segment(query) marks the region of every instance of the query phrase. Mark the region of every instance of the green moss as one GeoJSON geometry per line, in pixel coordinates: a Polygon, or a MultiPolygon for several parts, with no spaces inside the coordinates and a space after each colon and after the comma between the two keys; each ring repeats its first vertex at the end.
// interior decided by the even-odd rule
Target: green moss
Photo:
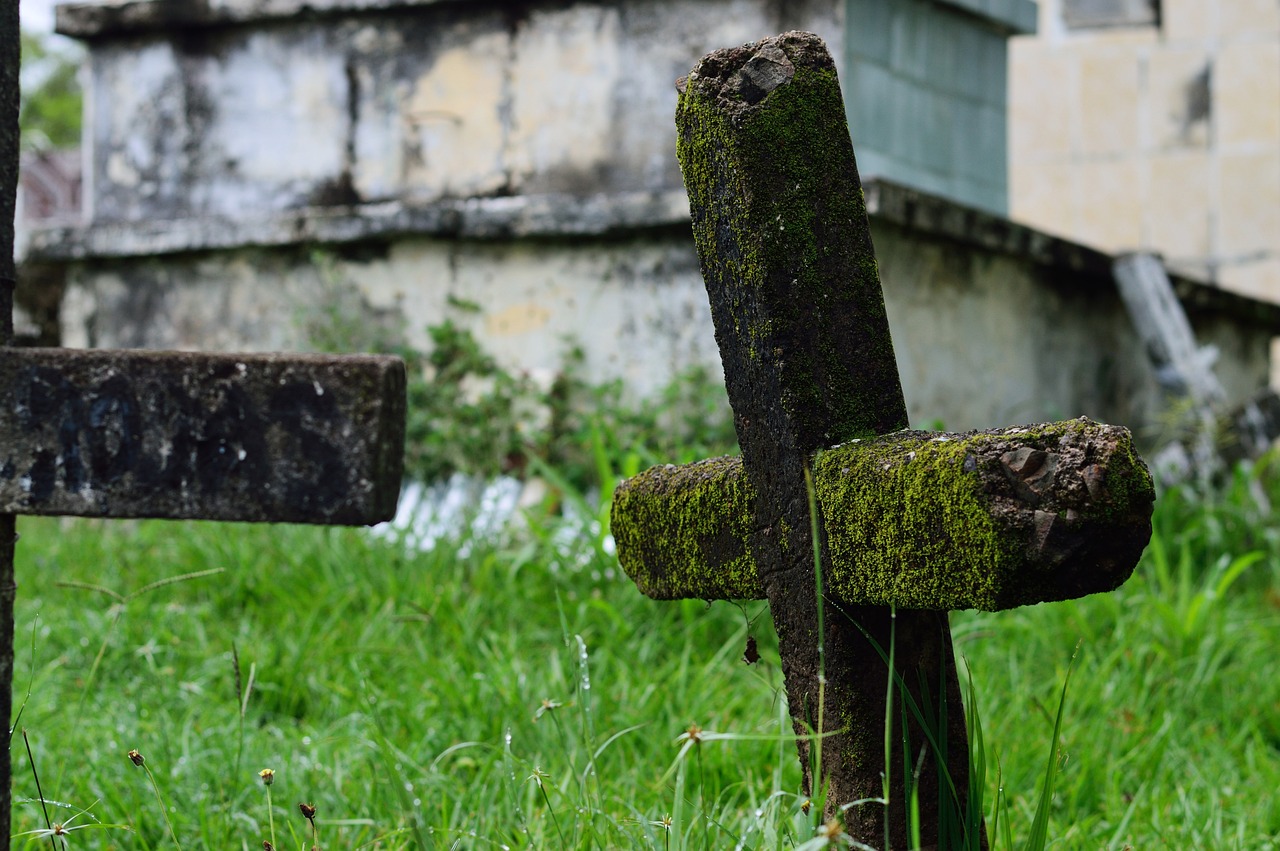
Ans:
{"type": "Polygon", "coordinates": [[[826,581],[837,597],[851,602],[925,609],[1002,609],[1112,589],[1128,578],[1150,533],[1149,519],[1154,496],[1150,477],[1134,450],[1128,432],[1082,420],[961,435],[907,432],[846,444],[818,454],[814,463],[815,488],[831,558],[826,581]],[[1014,498],[1015,487],[999,468],[999,454],[1017,446],[1056,452],[1065,446],[1098,455],[1089,459],[1101,470],[1101,489],[1096,497],[1088,497],[1085,482],[1065,483],[1054,493],[1063,501],[1028,505],[1014,498]],[[1049,510],[1064,522],[1057,534],[1067,538],[1058,549],[1039,553],[1035,514],[1049,510]]]}
{"type": "Polygon", "coordinates": [[[761,599],[763,594],[755,563],[747,549],[754,495],[739,458],[726,456],[679,467],[668,465],[654,467],[623,483],[615,492],[612,510],[612,527],[620,564],[644,594],[657,599],[761,599]]]}
{"type": "Polygon", "coordinates": [[[819,454],[815,462],[815,488],[825,527],[832,564],[828,569],[828,584],[843,598],[859,602],[924,609],[994,608],[999,595],[998,579],[1005,574],[1021,543],[1007,541],[994,526],[977,474],[963,470],[970,447],[958,440],[937,441],[920,432],[905,437],[849,444],[819,454]]]}
{"type": "MultiPolygon", "coordinates": [[[[1125,430],[1081,420],[958,435],[908,431],[846,444],[818,453],[813,464],[814,485],[830,559],[823,576],[834,598],[850,603],[936,610],[973,608],[995,610],[1111,590],[1127,579],[1148,539],[1154,494],[1151,479],[1125,430]],[[1050,501],[1029,503],[1017,496],[1017,487],[1001,467],[1001,455],[1022,446],[1052,452],[1085,452],[1088,459],[1056,475],[1098,475],[1093,486],[1082,480],[1059,483],[1050,501]],[[1038,531],[1036,516],[1049,512],[1061,525],[1038,531]],[[1049,533],[1066,538],[1042,555],[1041,537],[1049,533]]],[[[613,530],[622,566],[645,594],[660,599],[761,599],[765,595],[749,547],[755,496],[738,457],[721,457],[683,467],[658,466],[620,485],[613,502],[613,530]]]]}
{"type": "Polygon", "coordinates": [[[735,108],[715,99],[712,85],[692,75],[677,110],[678,152],[694,213],[694,234],[708,284],[724,288],[738,334],[745,320],[749,336],[748,361],[773,355],[779,371],[782,408],[804,435],[822,435],[826,444],[903,428],[906,417],[879,279],[835,70],[798,66],[791,81],[774,89],[759,105],[735,108]],[[796,341],[798,329],[813,340],[796,341]],[[849,334],[850,317],[857,327],[849,334]]]}

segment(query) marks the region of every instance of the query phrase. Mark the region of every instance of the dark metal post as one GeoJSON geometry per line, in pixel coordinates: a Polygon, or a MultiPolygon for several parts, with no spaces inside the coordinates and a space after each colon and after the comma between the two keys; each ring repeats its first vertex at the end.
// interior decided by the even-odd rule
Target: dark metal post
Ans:
{"type": "MultiPolygon", "coordinates": [[[[0,0],[0,345],[9,346],[13,338],[12,306],[15,283],[14,238],[19,142],[18,109],[18,77],[20,62],[19,14],[18,0],[0,0]]],[[[3,513],[0,517],[0,718],[5,726],[4,747],[0,749],[0,840],[7,849],[11,822],[11,732],[7,729],[12,717],[12,692],[15,579],[14,574],[15,516],[3,513]]]]}

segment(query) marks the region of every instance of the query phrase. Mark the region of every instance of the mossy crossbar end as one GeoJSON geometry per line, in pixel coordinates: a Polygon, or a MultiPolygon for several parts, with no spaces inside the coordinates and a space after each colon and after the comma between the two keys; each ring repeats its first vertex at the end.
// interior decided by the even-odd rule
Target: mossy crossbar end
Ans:
{"type": "MultiPolygon", "coordinates": [[[[829,595],[843,602],[931,610],[976,609],[992,611],[1114,590],[1129,577],[1150,537],[1154,492],[1151,477],[1135,450],[1129,430],[1084,419],[956,434],[907,431],[849,443],[817,453],[812,463],[814,484],[831,563],[823,566],[829,595]]],[[[644,594],[657,599],[762,599],[766,596],[748,545],[754,496],[739,458],[723,457],[684,466],[657,466],[619,485],[613,501],[613,529],[622,566],[644,594]]]]}

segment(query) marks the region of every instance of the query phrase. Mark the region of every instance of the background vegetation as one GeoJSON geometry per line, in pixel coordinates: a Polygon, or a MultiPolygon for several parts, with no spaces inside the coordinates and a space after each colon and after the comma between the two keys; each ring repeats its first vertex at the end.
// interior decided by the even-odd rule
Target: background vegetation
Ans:
{"type": "Polygon", "coordinates": [[[74,147],[80,144],[82,109],[82,94],[78,79],[78,72],[82,51],[77,43],[64,38],[33,33],[23,30],[21,34],[22,63],[19,112],[22,150],[43,150],[74,147]]]}

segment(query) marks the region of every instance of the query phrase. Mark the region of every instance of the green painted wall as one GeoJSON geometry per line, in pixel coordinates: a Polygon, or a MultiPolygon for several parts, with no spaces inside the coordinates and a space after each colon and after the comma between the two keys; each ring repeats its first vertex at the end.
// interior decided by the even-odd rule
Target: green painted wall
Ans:
{"type": "Polygon", "coordinates": [[[1007,214],[1007,39],[1010,34],[1034,30],[1035,8],[1028,0],[894,0],[846,0],[845,68],[842,84],[860,172],[863,177],[879,176],[999,214],[1007,214]]]}

